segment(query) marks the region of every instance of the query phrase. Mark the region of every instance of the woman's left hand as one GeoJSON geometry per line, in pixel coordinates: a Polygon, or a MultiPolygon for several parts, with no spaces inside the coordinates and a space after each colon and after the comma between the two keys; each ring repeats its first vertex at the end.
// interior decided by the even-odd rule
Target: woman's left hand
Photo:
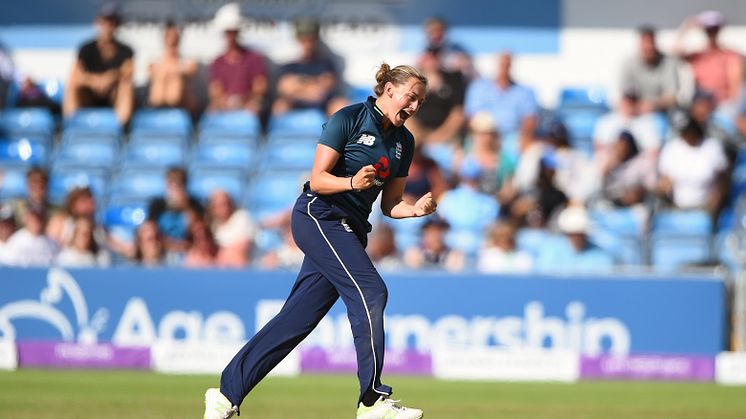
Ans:
{"type": "Polygon", "coordinates": [[[437,205],[432,196],[432,192],[428,192],[417,201],[414,205],[414,216],[419,217],[428,215],[433,213],[436,209],[437,205]]]}

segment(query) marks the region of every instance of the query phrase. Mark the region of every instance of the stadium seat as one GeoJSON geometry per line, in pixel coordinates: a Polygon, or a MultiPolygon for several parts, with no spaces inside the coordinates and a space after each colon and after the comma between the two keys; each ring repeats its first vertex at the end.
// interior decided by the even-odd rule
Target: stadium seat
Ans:
{"type": "Polygon", "coordinates": [[[389,224],[395,233],[395,240],[397,248],[401,251],[404,251],[409,248],[417,245],[420,239],[421,228],[428,218],[429,217],[413,217],[415,218],[393,219],[387,219],[385,223],[389,224]]]}
{"type": "Polygon", "coordinates": [[[109,233],[116,239],[125,243],[133,243],[136,231],[139,226],[147,218],[148,203],[145,201],[121,201],[119,202],[115,201],[108,204],[104,210],[103,219],[103,225],[109,233]]]}
{"type": "Polygon", "coordinates": [[[560,90],[558,106],[559,109],[577,108],[596,109],[603,111],[608,110],[606,91],[600,87],[565,87],[560,90]]]}
{"type": "Polygon", "coordinates": [[[542,243],[553,238],[552,234],[547,230],[538,228],[522,228],[517,231],[516,236],[516,246],[518,250],[524,251],[536,258],[539,254],[542,243]]]}
{"type": "Polygon", "coordinates": [[[365,101],[368,97],[373,95],[373,86],[350,86],[347,90],[347,95],[348,100],[352,103],[357,103],[365,101]]]}
{"type": "Polygon", "coordinates": [[[73,115],[64,121],[64,132],[68,134],[87,135],[105,135],[119,138],[122,128],[114,111],[108,108],[86,108],[79,110],[73,115]]]}
{"type": "Polygon", "coordinates": [[[48,162],[50,151],[45,142],[39,142],[25,138],[18,139],[0,139],[0,163],[7,165],[18,165],[23,166],[40,165],[45,166],[48,162]]]}
{"type": "Polygon", "coordinates": [[[176,108],[168,109],[144,109],[138,111],[133,115],[131,132],[143,135],[170,135],[188,137],[192,132],[191,120],[188,114],[185,110],[176,108]]]}
{"type": "Polygon", "coordinates": [[[311,142],[299,142],[292,139],[276,140],[275,142],[264,147],[259,157],[260,165],[261,170],[310,170],[313,164],[316,146],[316,144],[311,142]]]}
{"type": "Polygon", "coordinates": [[[439,144],[427,144],[423,146],[423,153],[436,162],[441,169],[446,174],[454,173],[455,168],[454,165],[454,160],[455,152],[454,147],[448,144],[439,144]]]}
{"type": "Polygon", "coordinates": [[[471,257],[476,256],[484,240],[484,230],[460,229],[451,229],[446,234],[445,240],[447,245],[451,248],[463,252],[466,256],[471,257]]]}
{"type": "Polygon", "coordinates": [[[232,111],[228,112],[206,112],[202,117],[199,124],[200,136],[212,136],[248,138],[255,138],[259,136],[260,132],[260,125],[258,117],[251,113],[244,111],[232,111]]]}
{"type": "Polygon", "coordinates": [[[322,130],[322,126],[327,120],[326,115],[319,110],[313,109],[307,109],[305,110],[293,110],[277,116],[273,116],[269,121],[268,135],[273,138],[315,138],[319,136],[322,130]]]}
{"type": "Polygon", "coordinates": [[[195,145],[191,155],[192,167],[204,167],[213,166],[225,168],[237,168],[246,171],[250,171],[254,163],[256,150],[255,146],[248,142],[235,141],[229,140],[216,140],[200,142],[195,145]]]}
{"type": "Polygon", "coordinates": [[[597,120],[603,115],[603,111],[591,108],[591,109],[580,108],[578,109],[563,109],[557,113],[559,119],[564,123],[568,130],[569,134],[569,139],[573,148],[583,151],[588,155],[591,155],[593,151],[593,134],[597,120]]]}
{"type": "Polygon", "coordinates": [[[110,200],[120,199],[133,201],[142,200],[147,200],[154,197],[164,196],[165,192],[165,168],[152,168],[125,168],[118,172],[113,178],[109,191],[110,200]]]}
{"type": "Polygon", "coordinates": [[[687,265],[694,265],[705,262],[710,262],[712,258],[713,236],[713,227],[711,217],[705,211],[668,211],[654,215],[652,222],[651,245],[651,256],[653,265],[656,270],[664,272],[670,272],[687,265]]]}
{"type": "Polygon", "coordinates": [[[5,134],[10,137],[38,137],[51,140],[53,134],[55,129],[55,123],[51,112],[45,108],[11,108],[3,111],[0,126],[5,134]]]}
{"type": "Polygon", "coordinates": [[[16,165],[6,165],[0,162],[0,200],[12,199],[14,198],[25,197],[27,193],[26,186],[26,177],[27,167],[16,165]]]}
{"type": "Polygon", "coordinates": [[[191,194],[202,201],[206,202],[214,191],[221,189],[226,191],[236,203],[244,196],[244,186],[246,183],[246,177],[244,169],[219,169],[212,167],[203,168],[193,167],[189,171],[188,189],[191,194]]]}
{"type": "Polygon", "coordinates": [[[56,204],[62,204],[71,190],[77,187],[82,187],[86,186],[90,188],[94,196],[97,200],[102,201],[105,196],[108,183],[108,170],[95,170],[89,167],[53,167],[50,173],[49,195],[50,201],[56,204]]]}
{"type": "Polygon", "coordinates": [[[260,222],[268,217],[286,209],[290,209],[302,190],[303,183],[307,178],[302,171],[272,171],[258,173],[253,179],[244,199],[244,205],[255,217],[260,222]]]}
{"type": "Polygon", "coordinates": [[[644,226],[637,214],[633,210],[626,208],[616,208],[614,209],[594,211],[590,214],[594,224],[590,236],[593,242],[603,249],[614,255],[617,262],[626,265],[640,265],[644,260],[643,236],[644,226]]]}
{"type": "Polygon", "coordinates": [[[67,139],[61,142],[55,155],[54,160],[56,166],[65,165],[87,166],[97,168],[112,168],[117,162],[119,158],[119,147],[117,143],[98,138],[97,137],[76,137],[67,139]]]}
{"type": "Polygon", "coordinates": [[[180,166],[184,165],[187,159],[187,150],[181,143],[167,140],[154,140],[150,141],[143,141],[134,143],[130,143],[126,149],[124,164],[129,167],[137,166],[142,167],[157,167],[180,166]]]}

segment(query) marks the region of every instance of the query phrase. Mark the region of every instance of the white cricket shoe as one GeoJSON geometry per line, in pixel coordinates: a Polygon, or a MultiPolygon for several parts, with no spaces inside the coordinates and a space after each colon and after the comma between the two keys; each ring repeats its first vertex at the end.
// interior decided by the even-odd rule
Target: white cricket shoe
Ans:
{"type": "Polygon", "coordinates": [[[382,396],[370,407],[365,406],[363,403],[360,403],[357,411],[357,419],[419,419],[423,417],[423,411],[418,409],[403,407],[398,405],[399,400],[393,400],[387,397],[382,396]]]}
{"type": "Polygon", "coordinates": [[[231,402],[222,394],[218,388],[210,388],[205,393],[205,411],[203,419],[228,419],[234,416],[234,415],[238,410],[238,406],[233,406],[231,402]]]}

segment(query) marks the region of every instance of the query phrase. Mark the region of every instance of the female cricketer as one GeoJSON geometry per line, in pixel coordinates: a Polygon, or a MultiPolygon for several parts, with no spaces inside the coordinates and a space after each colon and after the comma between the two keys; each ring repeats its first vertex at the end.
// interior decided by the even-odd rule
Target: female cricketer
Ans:
{"type": "Polygon", "coordinates": [[[381,208],[384,215],[395,218],[424,216],[435,212],[436,204],[429,192],[413,204],[404,202],[402,196],[414,150],[414,137],[404,126],[405,121],[417,112],[426,95],[427,79],[416,69],[409,66],[391,67],[384,63],[376,73],[375,98],[344,108],[333,115],[325,125],[316,149],[311,177],[293,208],[291,226],[294,239],[306,256],[289,297],[278,315],[265,325],[235,356],[222,373],[220,389],[208,389],[205,395],[205,419],[226,419],[233,416],[248,393],[295,347],[312,331],[340,296],[347,308],[356,348],[360,390],[357,419],[414,419],[422,417],[422,410],[402,407],[390,398],[392,388],[381,383],[385,347],[383,314],[387,299],[387,288],[365,251],[368,233],[371,229],[368,219],[374,202],[382,190],[381,208]]]}

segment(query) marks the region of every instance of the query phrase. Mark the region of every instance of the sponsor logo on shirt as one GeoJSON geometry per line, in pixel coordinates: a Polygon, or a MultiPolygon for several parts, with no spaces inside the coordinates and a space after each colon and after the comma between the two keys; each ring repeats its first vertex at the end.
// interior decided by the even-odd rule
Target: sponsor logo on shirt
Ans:
{"type": "Polygon", "coordinates": [[[402,146],[400,142],[398,142],[396,143],[395,154],[395,158],[397,159],[401,159],[402,150],[402,146]]]}
{"type": "Polygon", "coordinates": [[[358,144],[362,144],[368,146],[373,146],[375,142],[376,137],[368,134],[362,134],[357,141],[358,144]]]}
{"type": "Polygon", "coordinates": [[[373,165],[376,170],[376,177],[373,183],[377,186],[382,186],[390,174],[389,159],[385,156],[381,156],[378,161],[373,165]]]}

